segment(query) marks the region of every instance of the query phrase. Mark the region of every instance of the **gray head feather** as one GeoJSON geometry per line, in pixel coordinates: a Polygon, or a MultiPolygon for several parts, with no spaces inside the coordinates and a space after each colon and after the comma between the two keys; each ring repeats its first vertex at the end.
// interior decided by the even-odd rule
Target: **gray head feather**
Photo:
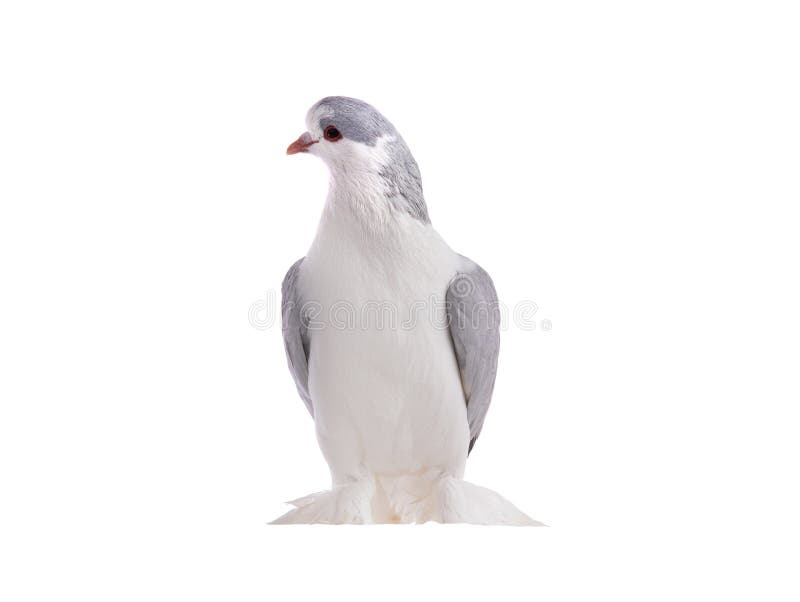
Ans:
{"type": "Polygon", "coordinates": [[[379,112],[366,102],[353,98],[338,96],[331,96],[318,101],[311,110],[324,109],[319,125],[321,130],[333,124],[345,138],[374,147],[382,136],[387,139],[386,148],[389,160],[381,169],[379,173],[385,185],[385,193],[396,210],[404,212],[425,223],[430,223],[422,188],[421,177],[418,166],[406,144],[393,125],[379,112]]]}
{"type": "Polygon", "coordinates": [[[333,124],[346,138],[372,146],[376,144],[378,137],[397,134],[393,125],[373,107],[366,102],[353,98],[338,96],[332,96],[321,99],[310,110],[314,112],[323,107],[325,116],[320,119],[320,129],[324,130],[326,126],[333,124]]]}

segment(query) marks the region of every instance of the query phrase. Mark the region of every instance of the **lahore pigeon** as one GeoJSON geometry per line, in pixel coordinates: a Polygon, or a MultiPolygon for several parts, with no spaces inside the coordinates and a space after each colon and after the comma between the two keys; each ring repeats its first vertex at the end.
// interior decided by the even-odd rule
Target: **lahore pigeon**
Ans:
{"type": "Polygon", "coordinates": [[[412,523],[427,522],[529,525],[538,524],[494,491],[463,481],[466,460],[481,432],[494,386],[499,346],[499,308],[493,281],[479,265],[453,251],[431,225],[423,193],[419,169],[405,142],[391,123],[371,105],[351,97],[325,97],[311,107],[305,120],[308,130],[288,147],[287,154],[307,153],[323,159],[330,171],[330,188],[315,237],[307,254],[290,268],[282,284],[282,329],[289,367],[298,391],[314,421],[318,443],[331,471],[332,489],[294,500],[295,507],[274,523],[412,523]]]}

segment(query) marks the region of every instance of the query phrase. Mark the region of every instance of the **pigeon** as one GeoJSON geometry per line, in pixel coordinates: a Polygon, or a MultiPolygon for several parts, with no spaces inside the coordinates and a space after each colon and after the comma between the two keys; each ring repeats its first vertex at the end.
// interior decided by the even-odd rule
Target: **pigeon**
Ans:
{"type": "Polygon", "coordinates": [[[315,237],[306,255],[291,266],[282,284],[282,331],[289,368],[298,392],[314,422],[318,444],[331,471],[331,489],[288,502],[296,507],[272,522],[276,524],[319,523],[336,524],[421,523],[425,522],[524,525],[539,525],[498,493],[463,480],[467,457],[479,437],[492,395],[499,351],[500,311],[493,281],[479,265],[453,251],[431,225],[417,164],[396,128],[370,104],[352,97],[330,96],[315,103],[306,115],[307,131],[288,146],[287,154],[311,154],[325,161],[330,172],[329,190],[315,237]]]}

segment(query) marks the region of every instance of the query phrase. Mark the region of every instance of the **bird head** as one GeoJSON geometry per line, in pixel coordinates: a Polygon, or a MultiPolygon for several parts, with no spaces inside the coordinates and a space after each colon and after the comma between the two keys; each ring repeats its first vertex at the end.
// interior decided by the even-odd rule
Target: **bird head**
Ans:
{"type": "Polygon", "coordinates": [[[366,102],[349,97],[334,96],[324,98],[312,106],[305,117],[308,130],[287,147],[287,154],[308,153],[319,157],[329,166],[333,185],[344,189],[351,194],[368,193],[387,200],[389,207],[406,213],[424,222],[429,221],[422,190],[421,179],[418,167],[405,142],[391,123],[379,112],[366,102]]]}

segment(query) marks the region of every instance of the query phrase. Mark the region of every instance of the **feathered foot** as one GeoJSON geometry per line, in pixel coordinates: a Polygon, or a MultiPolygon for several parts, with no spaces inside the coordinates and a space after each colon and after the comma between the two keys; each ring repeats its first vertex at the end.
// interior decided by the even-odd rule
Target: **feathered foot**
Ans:
{"type": "Polygon", "coordinates": [[[310,524],[314,523],[333,524],[364,524],[373,522],[371,506],[372,500],[375,490],[374,482],[369,480],[364,480],[353,483],[338,486],[329,491],[317,492],[289,502],[296,507],[275,520],[270,524],[310,524]]]}
{"type": "Polygon", "coordinates": [[[429,471],[419,474],[386,476],[378,475],[374,478],[336,487],[330,491],[315,493],[291,502],[297,507],[275,520],[272,524],[304,524],[315,523],[338,524],[401,523],[421,523],[432,521],[443,523],[464,523],[489,525],[544,526],[517,509],[512,503],[493,491],[437,471],[429,471]]]}

